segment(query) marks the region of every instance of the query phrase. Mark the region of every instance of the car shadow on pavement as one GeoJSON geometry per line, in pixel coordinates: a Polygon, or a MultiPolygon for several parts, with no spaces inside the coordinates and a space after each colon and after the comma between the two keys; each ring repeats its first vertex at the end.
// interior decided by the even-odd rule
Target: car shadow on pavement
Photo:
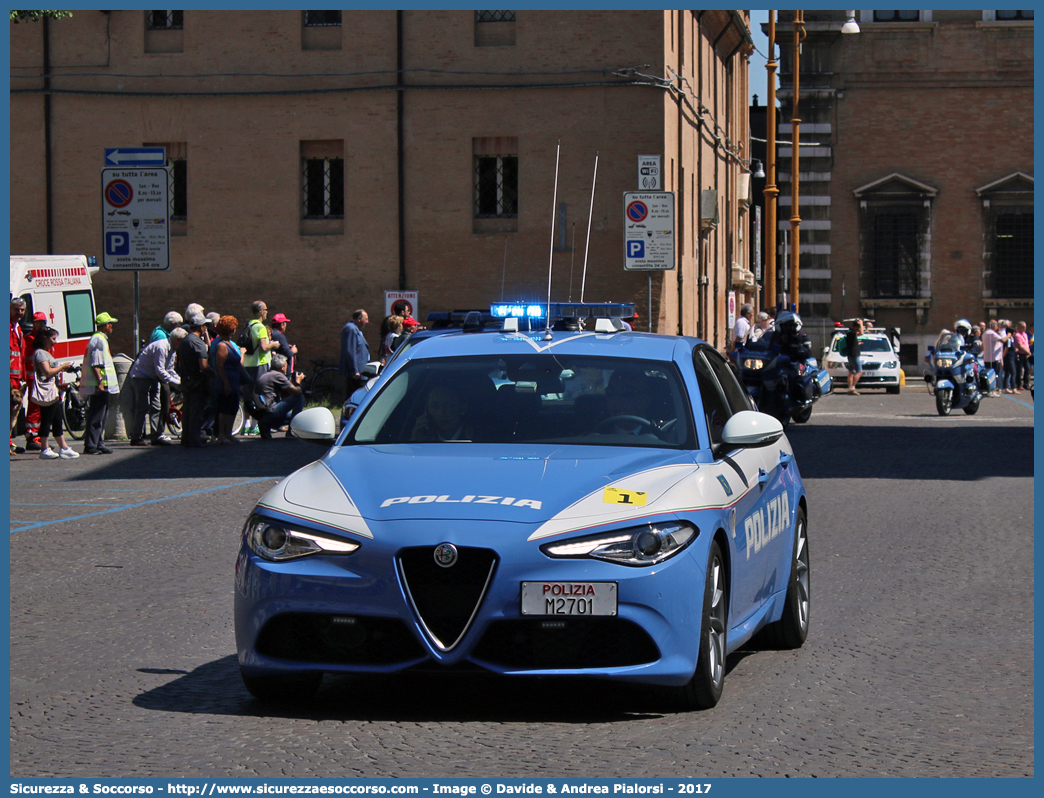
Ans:
{"type": "Polygon", "coordinates": [[[107,442],[114,450],[114,454],[88,457],[94,467],[88,472],[72,477],[69,481],[165,479],[175,476],[191,476],[227,478],[282,477],[320,458],[327,451],[326,447],[280,436],[270,440],[246,439],[235,445],[210,445],[200,449],[192,449],[180,446],[130,448],[129,444],[107,442]]]}
{"type": "MultiPolygon", "coordinates": [[[[263,704],[250,697],[240,678],[237,657],[230,655],[187,672],[161,668],[139,668],[140,673],[182,676],[137,696],[132,702],[139,708],[163,712],[329,720],[359,720],[403,722],[546,722],[579,723],[633,721],[660,717],[677,711],[666,696],[655,687],[582,678],[505,677],[480,671],[410,672],[384,675],[326,676],[318,694],[312,699],[288,704],[263,704]]],[[[750,651],[729,656],[726,671],[731,671],[750,651]]]]}
{"type": "Polygon", "coordinates": [[[866,426],[815,424],[788,430],[788,438],[792,445],[803,479],[859,479],[976,480],[991,477],[1033,477],[1033,426],[1005,426],[981,424],[974,426],[957,426],[959,419],[950,427],[866,426]]]}

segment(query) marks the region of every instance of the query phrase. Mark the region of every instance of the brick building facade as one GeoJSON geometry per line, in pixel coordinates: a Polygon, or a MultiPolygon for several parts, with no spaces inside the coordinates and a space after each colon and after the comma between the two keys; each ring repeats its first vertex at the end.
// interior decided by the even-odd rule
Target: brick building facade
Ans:
{"type": "MultiPolygon", "coordinates": [[[[872,317],[882,326],[902,328],[903,364],[915,368],[941,329],[963,316],[975,323],[993,318],[1033,321],[1033,12],[955,11],[857,11],[858,34],[841,34],[848,11],[805,11],[806,36],[801,49],[799,112],[801,140],[799,213],[801,220],[800,310],[813,328],[858,315],[872,317]]],[[[791,138],[793,103],[792,12],[783,11],[776,29],[781,52],[779,139],[791,138]]],[[[789,227],[791,148],[780,147],[778,172],[780,232],[789,227]]]]}
{"type": "MultiPolygon", "coordinates": [[[[11,221],[12,253],[101,253],[100,170],[105,147],[165,145],[172,169],[171,270],[140,274],[142,336],[167,312],[193,302],[246,320],[248,303],[259,298],[291,318],[290,337],[307,357],[337,358],[338,330],[357,306],[382,317],[385,291],[418,290],[419,312],[483,306],[500,299],[546,299],[549,258],[553,267],[552,300],[579,299],[596,153],[599,160],[584,299],[637,302],[642,322],[658,332],[696,334],[726,346],[726,292],[738,282],[744,302],[746,250],[748,58],[753,48],[746,11],[477,12],[469,11],[190,11],[77,11],[68,19],[11,25],[11,221]],[[676,269],[651,275],[624,271],[623,192],[638,190],[638,155],[662,155],[663,189],[676,192],[676,269]],[[556,147],[561,147],[555,205],[556,147]]],[[[128,321],[133,307],[131,274],[102,272],[95,281],[99,306],[128,321]]],[[[118,325],[116,349],[131,349],[131,324],[118,325]]]]}

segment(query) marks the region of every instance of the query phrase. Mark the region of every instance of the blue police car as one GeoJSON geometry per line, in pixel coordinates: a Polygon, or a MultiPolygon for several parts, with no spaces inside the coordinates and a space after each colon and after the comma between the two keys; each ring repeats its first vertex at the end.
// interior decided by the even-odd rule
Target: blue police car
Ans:
{"type": "MultiPolygon", "coordinates": [[[[556,312],[567,317],[526,331],[511,317],[500,331],[436,336],[396,359],[342,430],[324,407],[303,412],[292,423],[296,436],[331,447],[320,459],[290,475],[261,498],[245,523],[236,564],[235,623],[239,663],[246,688],[260,700],[295,700],[315,693],[325,673],[392,672],[419,666],[470,666],[505,675],[584,676],[659,685],[684,709],[712,707],[722,695],[726,657],[758,632],[782,649],[801,646],[808,632],[810,599],[806,495],[792,449],[778,420],[757,412],[727,360],[699,339],[623,331],[616,316],[630,315],[624,306],[570,306],[556,312]]],[[[520,310],[541,320],[548,306],[520,310]]]]}

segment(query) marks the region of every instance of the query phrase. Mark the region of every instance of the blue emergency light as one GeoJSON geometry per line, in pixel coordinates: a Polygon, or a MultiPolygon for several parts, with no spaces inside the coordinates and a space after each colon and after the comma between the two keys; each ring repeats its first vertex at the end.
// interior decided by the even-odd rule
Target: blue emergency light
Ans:
{"type": "Polygon", "coordinates": [[[490,315],[496,318],[545,319],[545,308],[549,307],[551,320],[570,318],[580,319],[593,318],[614,318],[629,319],[635,315],[635,305],[631,303],[552,303],[548,306],[541,304],[515,303],[493,303],[490,308],[490,315]]]}

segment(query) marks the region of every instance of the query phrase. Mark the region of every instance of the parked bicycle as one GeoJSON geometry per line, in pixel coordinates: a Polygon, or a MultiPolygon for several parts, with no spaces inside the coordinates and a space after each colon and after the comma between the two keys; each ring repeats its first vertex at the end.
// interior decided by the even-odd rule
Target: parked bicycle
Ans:
{"type": "Polygon", "coordinates": [[[314,370],[305,390],[306,404],[317,405],[324,405],[330,407],[342,407],[346,398],[346,382],[336,366],[329,365],[324,361],[314,359],[310,361],[314,365],[314,370]]]}

